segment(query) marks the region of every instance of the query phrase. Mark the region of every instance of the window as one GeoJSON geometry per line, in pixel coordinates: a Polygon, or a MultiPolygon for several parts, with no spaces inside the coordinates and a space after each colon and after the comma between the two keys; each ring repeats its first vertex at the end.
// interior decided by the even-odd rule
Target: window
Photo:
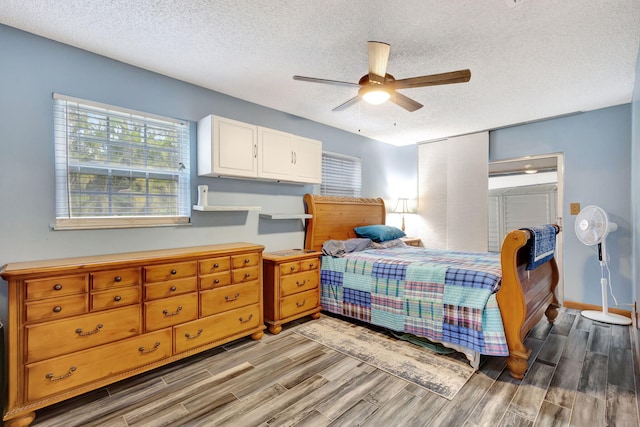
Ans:
{"type": "Polygon", "coordinates": [[[189,123],[54,94],[54,116],[56,195],[56,229],[109,228],[185,224],[189,222],[190,206],[189,123]]]}
{"type": "Polygon", "coordinates": [[[361,159],[334,153],[323,152],[322,159],[322,173],[321,194],[324,195],[359,197],[361,193],[361,159]]]}

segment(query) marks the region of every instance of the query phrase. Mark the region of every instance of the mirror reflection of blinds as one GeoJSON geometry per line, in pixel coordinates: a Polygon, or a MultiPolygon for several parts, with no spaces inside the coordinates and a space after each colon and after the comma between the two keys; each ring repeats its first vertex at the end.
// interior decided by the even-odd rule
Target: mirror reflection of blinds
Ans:
{"type": "Polygon", "coordinates": [[[173,217],[179,222],[187,222],[190,213],[189,162],[189,124],[184,122],[54,94],[54,120],[56,171],[56,219],[108,217],[173,217]]]}
{"type": "Polygon", "coordinates": [[[361,166],[362,162],[360,158],[352,157],[334,153],[323,152],[322,159],[322,172],[321,195],[327,195],[353,197],[360,197],[362,184],[361,181],[361,166]]]}

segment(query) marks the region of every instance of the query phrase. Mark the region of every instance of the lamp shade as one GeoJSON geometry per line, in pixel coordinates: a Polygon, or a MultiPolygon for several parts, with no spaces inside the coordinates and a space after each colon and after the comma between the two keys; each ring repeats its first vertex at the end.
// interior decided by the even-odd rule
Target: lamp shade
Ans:
{"type": "Polygon", "coordinates": [[[382,86],[374,84],[361,87],[359,91],[359,95],[368,103],[373,105],[377,105],[381,104],[385,102],[390,98],[390,94],[388,90],[385,90],[382,86]]]}
{"type": "Polygon", "coordinates": [[[406,198],[399,198],[396,206],[393,212],[396,213],[400,213],[405,214],[410,213],[414,213],[413,209],[411,208],[410,207],[410,199],[406,198]]]}

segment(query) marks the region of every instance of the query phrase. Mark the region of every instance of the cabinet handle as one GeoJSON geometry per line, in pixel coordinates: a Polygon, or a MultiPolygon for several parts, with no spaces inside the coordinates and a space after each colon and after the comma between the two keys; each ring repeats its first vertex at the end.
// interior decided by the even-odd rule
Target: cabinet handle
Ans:
{"type": "Polygon", "coordinates": [[[178,272],[174,269],[172,270],[171,270],[170,274],[172,275],[176,275],[177,273],[178,272]]]}
{"type": "Polygon", "coordinates": [[[172,292],[175,292],[177,290],[176,286],[171,286],[169,290],[172,292]]]}
{"type": "Polygon", "coordinates": [[[182,309],[182,307],[180,306],[178,306],[176,311],[172,313],[169,313],[166,309],[162,312],[164,316],[168,317],[177,315],[178,314],[179,314],[182,309]]]}
{"type": "Polygon", "coordinates": [[[248,258],[247,257],[244,261],[245,265],[246,264],[250,263],[250,259],[248,258]]]}
{"type": "Polygon", "coordinates": [[[75,366],[71,366],[66,374],[60,375],[62,376],[55,377],[53,373],[48,373],[44,376],[51,381],[51,382],[64,379],[71,376],[75,372],[77,368],[75,366]]]}
{"type": "Polygon", "coordinates": [[[114,297],[114,301],[117,302],[121,301],[122,297],[121,299],[121,296],[118,295],[114,297]]]}
{"type": "Polygon", "coordinates": [[[185,333],[185,337],[189,340],[197,338],[202,334],[203,330],[204,329],[199,329],[195,335],[191,335],[190,333],[185,333]]]}
{"type": "Polygon", "coordinates": [[[254,314],[250,314],[250,316],[245,320],[241,317],[240,316],[239,320],[241,323],[246,323],[250,321],[252,319],[253,315],[254,314]]]}
{"type": "Polygon", "coordinates": [[[297,155],[294,151],[293,155],[294,153],[294,165],[297,164],[297,155]]]}
{"type": "Polygon", "coordinates": [[[121,276],[116,276],[114,279],[115,282],[121,282],[122,280],[121,276]]]}
{"type": "Polygon", "coordinates": [[[254,144],[253,149],[253,153],[254,153],[253,157],[256,158],[257,158],[257,145],[254,144]]]}
{"type": "Polygon", "coordinates": [[[306,284],[306,280],[305,278],[302,282],[301,284],[299,281],[296,281],[297,286],[300,287],[304,286],[306,284]]]}
{"type": "Polygon", "coordinates": [[[218,267],[219,269],[219,264],[217,263],[215,263],[213,267],[217,269],[218,267]]]}
{"type": "Polygon", "coordinates": [[[212,282],[215,284],[219,284],[220,282],[220,280],[218,279],[216,279],[212,282]]]}
{"type": "Polygon", "coordinates": [[[56,306],[53,308],[53,312],[56,313],[58,313],[62,311],[62,307],[60,306],[56,306]]]}
{"type": "Polygon", "coordinates": [[[55,284],[53,287],[54,290],[57,291],[61,290],[63,286],[60,284],[55,284]]]}
{"type": "Polygon", "coordinates": [[[296,270],[296,266],[291,266],[290,269],[292,271],[296,270]]]}
{"type": "Polygon", "coordinates": [[[306,299],[304,300],[300,303],[301,302],[296,302],[296,306],[299,307],[301,307],[305,305],[306,301],[306,299]]]}
{"type": "Polygon", "coordinates": [[[234,297],[225,296],[225,301],[228,302],[234,301],[237,300],[240,294],[238,293],[236,293],[234,297]]]}
{"type": "Polygon", "coordinates": [[[245,278],[250,278],[251,277],[251,273],[245,273],[245,277],[244,275],[245,278]]]}
{"type": "Polygon", "coordinates": [[[82,328],[77,328],[75,331],[76,334],[80,336],[88,336],[100,332],[101,328],[103,328],[103,324],[97,324],[95,329],[91,331],[85,332],[84,333],[82,328]]]}
{"type": "Polygon", "coordinates": [[[145,354],[153,352],[157,350],[160,344],[160,342],[156,342],[154,346],[151,348],[147,350],[142,346],[138,348],[138,351],[143,354],[145,354]]]}

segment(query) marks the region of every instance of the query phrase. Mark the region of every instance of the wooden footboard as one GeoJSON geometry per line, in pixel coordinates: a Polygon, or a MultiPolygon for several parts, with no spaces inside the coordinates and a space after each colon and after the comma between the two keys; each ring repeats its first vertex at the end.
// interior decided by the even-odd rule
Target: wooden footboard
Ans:
{"type": "Polygon", "coordinates": [[[523,230],[513,230],[505,237],[501,251],[502,277],[502,285],[497,294],[497,298],[501,313],[507,342],[510,354],[507,359],[507,365],[513,378],[522,379],[526,371],[531,350],[526,347],[523,342],[526,335],[537,322],[545,315],[550,323],[554,322],[558,312],[559,305],[554,292],[559,279],[559,275],[555,258],[539,266],[534,270],[526,270],[528,251],[525,247],[531,236],[529,231],[523,230]]]}

